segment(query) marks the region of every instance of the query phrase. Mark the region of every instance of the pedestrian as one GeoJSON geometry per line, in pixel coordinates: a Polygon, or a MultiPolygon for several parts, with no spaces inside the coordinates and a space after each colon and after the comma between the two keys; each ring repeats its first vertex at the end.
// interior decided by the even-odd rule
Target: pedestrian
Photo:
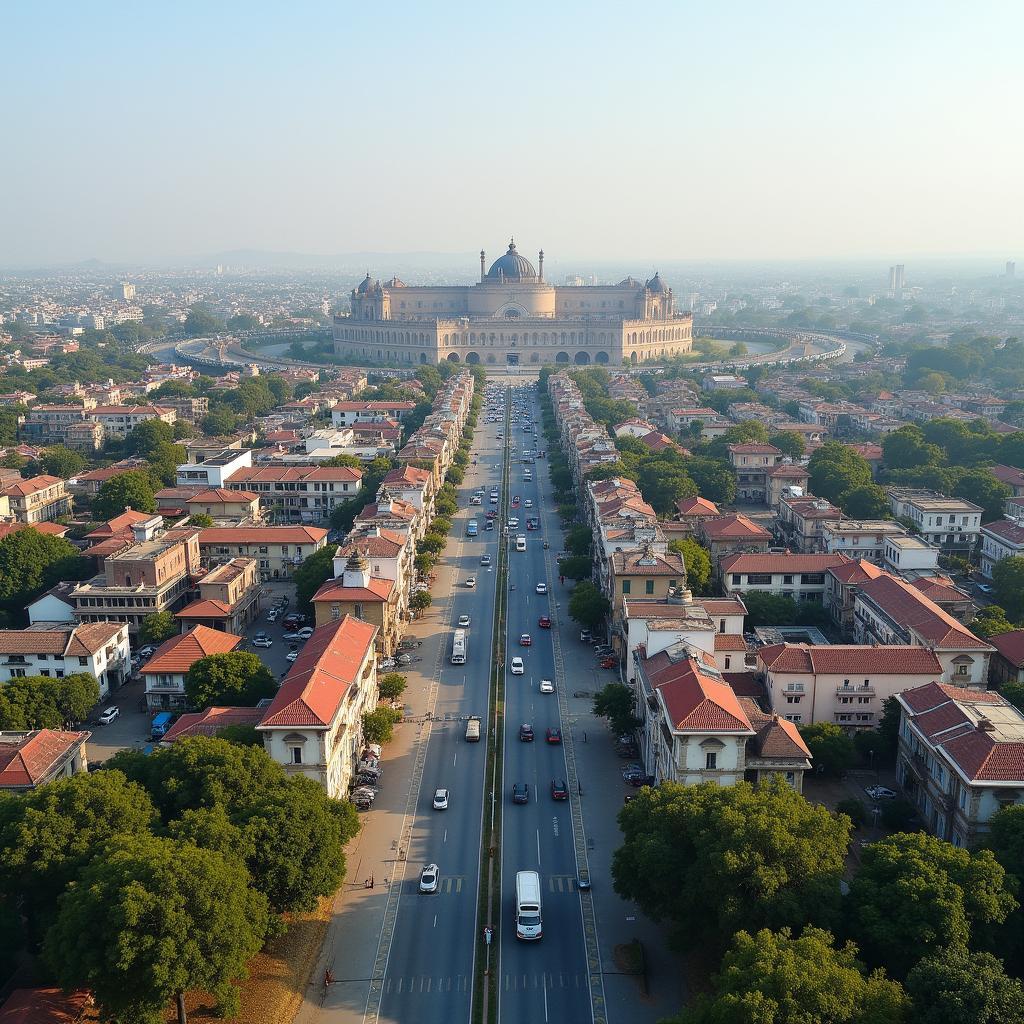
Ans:
{"type": "Polygon", "coordinates": [[[371,873],[370,880],[370,889],[372,890],[374,887],[374,877],[371,873]]]}
{"type": "Polygon", "coordinates": [[[586,743],[587,741],[587,734],[585,730],[583,733],[583,742],[586,743]]]}

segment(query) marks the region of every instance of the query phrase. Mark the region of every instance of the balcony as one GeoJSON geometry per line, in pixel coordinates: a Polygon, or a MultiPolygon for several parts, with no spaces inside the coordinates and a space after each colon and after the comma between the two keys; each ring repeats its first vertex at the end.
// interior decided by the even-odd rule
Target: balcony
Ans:
{"type": "Polygon", "coordinates": [[[799,684],[787,683],[782,686],[781,691],[783,695],[797,695],[802,696],[806,694],[806,690],[804,684],[799,684]]]}
{"type": "Polygon", "coordinates": [[[843,686],[841,685],[836,687],[836,696],[850,696],[854,695],[863,696],[874,696],[876,691],[874,686],[869,685],[853,686],[843,686]]]}

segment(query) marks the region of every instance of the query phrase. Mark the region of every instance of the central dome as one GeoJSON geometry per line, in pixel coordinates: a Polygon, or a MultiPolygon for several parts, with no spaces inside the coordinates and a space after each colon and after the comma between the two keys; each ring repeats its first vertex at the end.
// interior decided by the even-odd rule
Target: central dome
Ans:
{"type": "Polygon", "coordinates": [[[531,262],[516,251],[515,240],[511,240],[506,253],[492,264],[487,274],[487,280],[512,282],[537,281],[537,273],[531,262]]]}

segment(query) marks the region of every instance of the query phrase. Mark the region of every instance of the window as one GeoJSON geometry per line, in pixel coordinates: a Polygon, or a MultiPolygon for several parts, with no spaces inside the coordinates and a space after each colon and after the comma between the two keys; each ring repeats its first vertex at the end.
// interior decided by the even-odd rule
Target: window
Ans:
{"type": "Polygon", "coordinates": [[[785,574],[783,580],[784,585],[792,585],[793,581],[793,576],[790,574],[785,574]]]}
{"type": "Polygon", "coordinates": [[[654,595],[654,580],[646,580],[645,583],[645,593],[648,595],[654,595]]]}
{"type": "Polygon", "coordinates": [[[291,746],[289,749],[289,763],[296,765],[300,765],[303,763],[302,756],[302,748],[299,746],[291,746]]]}
{"type": "Polygon", "coordinates": [[[631,580],[622,580],[622,593],[625,595],[631,593],[631,580]]]}
{"type": "Polygon", "coordinates": [[[748,585],[772,585],[772,574],[768,573],[749,573],[747,576],[748,585]]]}
{"type": "Polygon", "coordinates": [[[705,770],[717,770],[717,752],[706,752],[705,759],[705,770]]]}
{"type": "Polygon", "coordinates": [[[741,574],[732,574],[731,581],[733,585],[741,585],[741,574]]]}
{"type": "Polygon", "coordinates": [[[966,664],[960,664],[956,666],[956,675],[961,676],[965,676],[969,675],[969,666],[966,664]]]}
{"type": "Polygon", "coordinates": [[[786,703],[792,705],[800,704],[802,700],[802,696],[787,695],[786,699],[786,703]]]}

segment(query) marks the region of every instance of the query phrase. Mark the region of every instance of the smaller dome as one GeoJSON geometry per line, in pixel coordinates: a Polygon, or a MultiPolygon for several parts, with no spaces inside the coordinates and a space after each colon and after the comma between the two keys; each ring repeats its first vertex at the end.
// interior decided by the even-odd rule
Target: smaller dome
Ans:
{"type": "Polygon", "coordinates": [[[617,287],[626,287],[639,289],[641,285],[639,281],[635,279],[630,275],[618,283],[617,287]]]}
{"type": "Polygon", "coordinates": [[[387,287],[392,288],[405,288],[406,284],[395,275],[392,279],[387,282],[387,287]]]}
{"type": "Polygon", "coordinates": [[[366,276],[356,289],[356,294],[363,295],[371,294],[378,288],[378,283],[372,280],[368,270],[366,276]]]}
{"type": "Polygon", "coordinates": [[[667,291],[667,289],[662,281],[658,272],[654,276],[646,282],[646,288],[650,291],[656,293],[663,293],[667,291]]]}

